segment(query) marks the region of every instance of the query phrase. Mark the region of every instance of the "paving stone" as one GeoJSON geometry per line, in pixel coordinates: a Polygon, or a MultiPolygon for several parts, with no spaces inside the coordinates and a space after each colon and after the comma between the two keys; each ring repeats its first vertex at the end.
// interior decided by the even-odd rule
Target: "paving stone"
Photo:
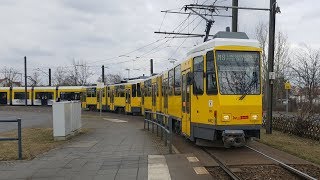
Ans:
{"type": "Polygon", "coordinates": [[[98,119],[91,118],[83,122],[84,128],[93,128],[92,132],[73,139],[71,143],[67,143],[38,157],[31,161],[18,162],[5,164],[0,162],[0,179],[11,179],[18,178],[25,179],[32,176],[32,179],[63,179],[67,180],[72,179],[119,179],[139,179],[148,179],[147,174],[148,160],[147,155],[152,154],[159,154],[155,140],[152,140],[149,132],[141,131],[140,126],[141,122],[129,119],[132,117],[113,114],[110,114],[110,117],[119,119],[128,120],[128,123],[115,123],[102,121],[98,119]],[[137,127],[136,122],[139,122],[137,127]]]}

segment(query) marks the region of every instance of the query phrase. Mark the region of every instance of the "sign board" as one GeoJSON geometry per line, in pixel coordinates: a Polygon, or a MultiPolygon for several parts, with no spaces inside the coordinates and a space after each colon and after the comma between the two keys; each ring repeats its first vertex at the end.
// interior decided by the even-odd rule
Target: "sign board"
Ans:
{"type": "Polygon", "coordinates": [[[291,88],[291,84],[288,82],[285,83],[285,88],[286,90],[290,90],[291,88]]]}
{"type": "Polygon", "coordinates": [[[97,88],[103,88],[104,87],[104,83],[98,82],[97,84],[97,88]]]}

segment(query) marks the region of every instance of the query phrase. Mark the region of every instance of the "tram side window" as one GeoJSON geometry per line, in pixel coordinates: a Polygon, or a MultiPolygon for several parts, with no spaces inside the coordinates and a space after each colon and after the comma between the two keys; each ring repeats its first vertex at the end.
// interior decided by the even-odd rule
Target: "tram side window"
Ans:
{"type": "MultiPolygon", "coordinates": [[[[14,99],[25,99],[25,93],[23,92],[15,92],[14,95],[14,99]]],[[[29,100],[29,92],[27,92],[27,97],[29,100]]]]}
{"type": "Polygon", "coordinates": [[[86,91],[87,97],[96,97],[97,92],[96,89],[97,88],[91,88],[87,89],[87,93],[86,91]]]}
{"type": "Polygon", "coordinates": [[[141,97],[141,92],[140,83],[137,83],[137,97],[141,97]]]}
{"type": "Polygon", "coordinates": [[[163,79],[162,86],[162,95],[165,96],[166,94],[166,92],[168,81],[167,79],[163,79]]]}
{"type": "Polygon", "coordinates": [[[119,97],[125,97],[125,90],[124,86],[120,86],[119,91],[119,97]]]}
{"type": "Polygon", "coordinates": [[[180,65],[176,67],[175,66],[174,79],[174,84],[175,90],[174,94],[177,95],[181,95],[181,65],[180,65]]]}
{"type": "Polygon", "coordinates": [[[169,71],[169,88],[168,95],[171,96],[174,94],[174,69],[173,69],[169,71]]]}
{"type": "Polygon", "coordinates": [[[207,84],[206,89],[208,95],[216,95],[218,91],[217,88],[216,76],[214,60],[214,55],[213,51],[208,51],[206,55],[206,86],[207,84]]]}
{"type": "Polygon", "coordinates": [[[137,88],[136,84],[133,84],[132,87],[132,97],[136,97],[137,88]]]}
{"type": "Polygon", "coordinates": [[[201,94],[203,94],[204,85],[203,87],[203,77],[204,63],[203,56],[199,56],[194,58],[193,71],[194,75],[193,90],[193,94],[203,95],[201,94]]]}

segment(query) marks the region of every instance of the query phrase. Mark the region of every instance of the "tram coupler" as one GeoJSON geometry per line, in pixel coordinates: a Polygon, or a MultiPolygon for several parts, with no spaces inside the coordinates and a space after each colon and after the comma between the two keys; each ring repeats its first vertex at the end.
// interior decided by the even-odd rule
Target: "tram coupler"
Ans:
{"type": "Polygon", "coordinates": [[[222,133],[222,138],[224,145],[225,148],[236,147],[240,147],[245,145],[245,135],[243,130],[224,130],[222,133]]]}

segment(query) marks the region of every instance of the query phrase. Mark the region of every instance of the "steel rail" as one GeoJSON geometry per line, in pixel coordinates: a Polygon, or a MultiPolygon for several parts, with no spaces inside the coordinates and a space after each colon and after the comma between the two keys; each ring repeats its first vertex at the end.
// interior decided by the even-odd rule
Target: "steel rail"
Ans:
{"type": "Polygon", "coordinates": [[[305,179],[312,180],[317,180],[317,179],[307,174],[292,167],[278,160],[267,155],[266,154],[247,145],[246,146],[246,147],[266,157],[276,162],[282,167],[287,170],[305,179]]]}
{"type": "Polygon", "coordinates": [[[240,178],[229,169],[231,168],[229,168],[224,164],[215,156],[211,153],[206,148],[202,148],[204,152],[205,152],[216,161],[221,168],[234,180],[238,180],[242,179],[240,178]]]}

